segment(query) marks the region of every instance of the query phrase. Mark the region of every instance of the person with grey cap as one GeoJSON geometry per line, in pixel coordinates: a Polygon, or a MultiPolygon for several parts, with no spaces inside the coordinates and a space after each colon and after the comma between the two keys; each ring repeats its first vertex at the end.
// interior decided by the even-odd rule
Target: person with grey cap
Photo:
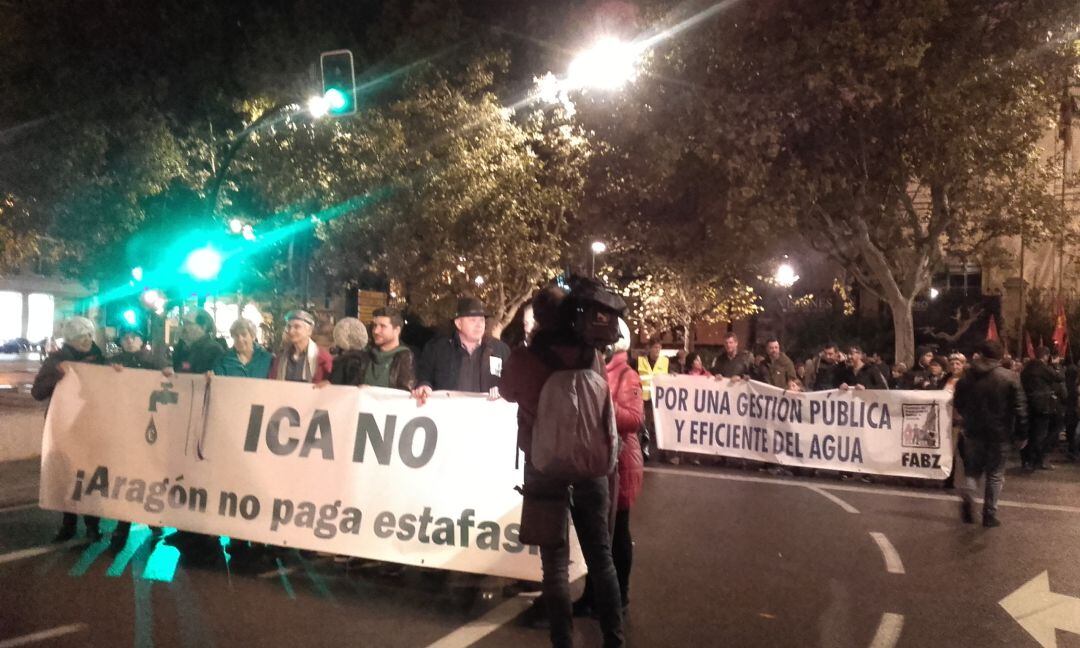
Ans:
{"type": "Polygon", "coordinates": [[[317,384],[328,379],[332,371],[333,359],[327,350],[320,347],[311,339],[314,331],[315,321],[314,316],[303,310],[296,310],[286,313],[285,346],[274,358],[269,375],[273,379],[317,384]]]}
{"type": "MultiPolygon", "coordinates": [[[[105,356],[94,340],[95,325],[88,319],[83,317],[72,317],[63,324],[64,343],[58,352],[51,355],[45,360],[34,381],[31,392],[33,398],[39,401],[50,400],[58,383],[65,375],[67,363],[78,362],[101,365],[105,364],[105,356]]],[[[77,516],[72,513],[63,513],[61,529],[54,538],[54,542],[63,542],[73,538],[77,530],[77,516]]],[[[101,539],[99,527],[100,518],[93,516],[83,516],[88,538],[95,542],[101,539]]]]}
{"type": "Polygon", "coordinates": [[[426,345],[417,364],[417,387],[411,392],[422,406],[433,391],[446,390],[487,393],[491,399],[499,398],[498,386],[502,373],[503,366],[510,354],[510,348],[504,343],[486,334],[486,314],[483,303],[476,298],[464,297],[458,300],[454,321],[455,331],[452,335],[436,337],[426,345]]]}

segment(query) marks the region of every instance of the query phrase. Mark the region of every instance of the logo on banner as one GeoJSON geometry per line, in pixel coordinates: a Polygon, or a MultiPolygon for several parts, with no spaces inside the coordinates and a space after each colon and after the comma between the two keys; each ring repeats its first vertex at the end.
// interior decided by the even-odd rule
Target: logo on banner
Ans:
{"type": "Polygon", "coordinates": [[[162,389],[152,392],[149,399],[148,411],[151,413],[150,421],[146,429],[145,438],[148,444],[153,444],[157,441],[158,435],[158,430],[152,413],[158,412],[158,406],[173,405],[178,404],[178,393],[172,390],[172,384],[169,382],[162,382],[162,389]]]}
{"type": "Polygon", "coordinates": [[[939,431],[939,407],[937,403],[928,403],[926,404],[902,404],[902,446],[912,448],[940,448],[941,441],[939,431]]]}

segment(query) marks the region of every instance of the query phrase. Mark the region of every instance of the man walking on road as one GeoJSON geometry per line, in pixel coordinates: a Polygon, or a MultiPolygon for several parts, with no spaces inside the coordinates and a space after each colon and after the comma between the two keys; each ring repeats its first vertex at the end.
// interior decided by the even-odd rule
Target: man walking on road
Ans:
{"type": "Polygon", "coordinates": [[[1023,466],[1026,471],[1043,470],[1053,469],[1047,458],[1048,453],[1057,442],[1062,425],[1063,407],[1066,396],[1064,375],[1050,364],[1050,350],[1045,346],[1039,348],[1035,359],[1025,364],[1020,376],[1028,405],[1030,417],[1030,426],[1027,446],[1023,455],[1023,466]]]}
{"type": "Polygon", "coordinates": [[[961,516],[965,523],[973,523],[973,502],[978,479],[986,473],[982,523],[985,528],[1000,526],[997,516],[997,503],[1003,486],[1006,458],[1014,442],[1021,450],[1027,443],[1028,412],[1024,391],[1016,374],[1001,366],[1002,346],[999,341],[985,341],[980,347],[967,372],[957,385],[953,404],[963,419],[964,440],[963,449],[965,474],[962,495],[961,516]]]}

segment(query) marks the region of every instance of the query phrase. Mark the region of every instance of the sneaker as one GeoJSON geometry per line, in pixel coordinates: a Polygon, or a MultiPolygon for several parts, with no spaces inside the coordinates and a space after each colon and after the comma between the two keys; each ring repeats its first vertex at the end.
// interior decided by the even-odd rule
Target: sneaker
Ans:
{"type": "Polygon", "coordinates": [[[962,501],[961,506],[961,518],[963,523],[968,524],[973,524],[974,520],[971,501],[962,501]]]}
{"type": "Polygon", "coordinates": [[[1037,469],[1047,471],[1054,470],[1054,466],[1051,463],[1044,461],[1037,466],[1037,469]]]}
{"type": "Polygon", "coordinates": [[[61,528],[51,541],[54,543],[59,543],[66,542],[74,538],[76,531],[74,527],[61,527],[61,528]]]}
{"type": "Polygon", "coordinates": [[[988,528],[992,528],[1001,526],[1001,523],[996,516],[988,515],[984,515],[982,523],[984,527],[988,528]]]}

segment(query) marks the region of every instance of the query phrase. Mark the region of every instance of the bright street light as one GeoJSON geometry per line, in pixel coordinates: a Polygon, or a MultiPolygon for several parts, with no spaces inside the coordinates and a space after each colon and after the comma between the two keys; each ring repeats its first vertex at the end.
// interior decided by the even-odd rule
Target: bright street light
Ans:
{"type": "Polygon", "coordinates": [[[475,277],[474,282],[478,287],[482,286],[485,282],[484,278],[485,277],[477,275],[479,276],[475,277]]]}
{"type": "Polygon", "coordinates": [[[637,74],[637,66],[640,53],[639,47],[634,44],[625,42],[613,37],[603,37],[588,49],[581,52],[571,61],[567,74],[567,81],[572,88],[590,88],[604,90],[614,90],[633,80],[637,74]]]}
{"type": "Polygon", "coordinates": [[[131,269],[131,275],[134,281],[139,282],[143,281],[144,272],[142,266],[137,266],[131,269]]]}
{"type": "Polygon", "coordinates": [[[254,241],[256,237],[253,228],[250,224],[244,224],[241,230],[242,237],[246,240],[250,241],[254,241]]]}
{"type": "Polygon", "coordinates": [[[187,256],[182,269],[193,278],[202,281],[212,280],[219,275],[222,265],[222,255],[210,245],[193,251],[187,256]]]}
{"type": "Polygon", "coordinates": [[[929,296],[931,300],[935,299],[939,296],[940,292],[937,288],[931,287],[929,291],[929,296]]]}
{"type": "Polygon", "coordinates": [[[590,248],[592,253],[591,258],[591,276],[595,278],[595,266],[596,256],[607,251],[607,247],[605,243],[601,241],[592,241],[590,248]]]}
{"type": "Polygon", "coordinates": [[[241,233],[244,227],[243,223],[240,219],[234,218],[229,221],[229,229],[230,233],[236,235],[241,233]]]}
{"type": "Polygon", "coordinates": [[[790,264],[785,262],[778,267],[774,276],[774,279],[778,285],[785,288],[789,288],[795,284],[800,278],[796,273],[794,269],[790,264]]]}

